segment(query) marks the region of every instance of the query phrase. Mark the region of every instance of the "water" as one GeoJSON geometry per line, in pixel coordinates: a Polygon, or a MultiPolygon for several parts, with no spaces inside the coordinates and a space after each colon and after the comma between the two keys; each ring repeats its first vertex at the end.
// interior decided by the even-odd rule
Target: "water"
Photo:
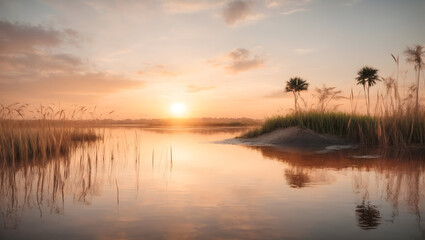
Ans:
{"type": "Polygon", "coordinates": [[[0,239],[423,239],[425,235],[425,186],[425,158],[420,156],[412,159],[360,158],[351,157],[368,155],[357,150],[311,153],[286,152],[272,147],[251,147],[235,145],[217,144],[217,141],[238,136],[239,130],[179,129],[106,128],[104,140],[78,148],[70,155],[33,164],[28,163],[14,168],[8,167],[1,169],[0,228],[0,239]]]}

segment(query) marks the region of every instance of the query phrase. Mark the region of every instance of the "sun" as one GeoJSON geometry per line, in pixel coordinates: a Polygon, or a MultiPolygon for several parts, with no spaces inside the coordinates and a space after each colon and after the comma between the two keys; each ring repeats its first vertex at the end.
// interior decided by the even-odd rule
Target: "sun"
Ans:
{"type": "Polygon", "coordinates": [[[181,116],[185,115],[186,111],[186,107],[185,104],[180,102],[177,102],[172,104],[170,109],[172,114],[177,117],[181,117],[181,116]]]}

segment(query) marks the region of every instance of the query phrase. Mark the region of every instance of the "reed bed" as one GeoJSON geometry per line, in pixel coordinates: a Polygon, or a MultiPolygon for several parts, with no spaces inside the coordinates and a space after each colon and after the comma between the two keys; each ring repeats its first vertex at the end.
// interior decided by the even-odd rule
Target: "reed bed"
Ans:
{"type": "Polygon", "coordinates": [[[272,131],[276,129],[297,126],[310,129],[321,134],[331,134],[336,135],[356,143],[386,147],[402,147],[425,146],[425,106],[414,100],[417,93],[418,85],[413,84],[407,90],[403,97],[398,84],[398,58],[393,57],[397,65],[397,79],[390,77],[384,78],[380,78],[384,85],[384,93],[377,92],[375,104],[373,113],[363,114],[358,114],[357,109],[359,96],[355,97],[352,89],[349,97],[342,96],[341,92],[332,87],[328,87],[316,88],[314,95],[315,102],[309,106],[303,98],[304,107],[297,107],[294,112],[286,115],[279,115],[266,119],[263,125],[259,128],[251,130],[238,137],[241,138],[253,138],[272,131]],[[331,101],[340,99],[349,99],[351,107],[351,113],[337,112],[338,105],[332,106],[331,101]]]}
{"type": "Polygon", "coordinates": [[[423,109],[418,112],[413,113],[397,114],[385,116],[370,116],[336,112],[318,112],[312,111],[295,113],[284,116],[275,116],[267,119],[261,127],[247,132],[239,138],[253,138],[272,131],[276,129],[297,126],[310,129],[318,133],[325,134],[331,134],[339,136],[354,142],[383,146],[396,146],[405,147],[415,145],[425,145],[425,112],[423,109]]]}
{"type": "Polygon", "coordinates": [[[52,124],[43,120],[34,122],[32,124],[24,123],[15,120],[7,121],[0,121],[0,158],[6,163],[14,163],[18,161],[29,160],[36,158],[45,158],[59,156],[69,153],[72,148],[81,142],[94,141],[100,137],[94,132],[94,130],[81,127],[74,127],[67,124],[52,124]]]}
{"type": "Polygon", "coordinates": [[[55,110],[51,107],[46,107],[40,106],[38,113],[40,118],[33,120],[23,120],[28,105],[20,104],[13,104],[8,106],[1,105],[0,110],[0,160],[4,165],[9,164],[18,164],[24,161],[30,161],[35,162],[41,159],[63,156],[67,154],[76,146],[85,142],[95,141],[102,136],[92,128],[85,127],[83,121],[69,120],[65,118],[65,110],[55,110]]]}

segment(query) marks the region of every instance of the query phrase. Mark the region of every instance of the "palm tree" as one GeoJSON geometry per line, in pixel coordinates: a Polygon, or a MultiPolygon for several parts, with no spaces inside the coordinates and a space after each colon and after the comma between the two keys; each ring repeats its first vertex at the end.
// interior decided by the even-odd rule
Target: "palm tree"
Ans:
{"type": "Polygon", "coordinates": [[[380,79],[378,75],[377,76],[378,71],[377,69],[367,66],[363,66],[358,72],[358,77],[356,78],[358,86],[359,84],[363,85],[365,96],[366,103],[367,107],[367,113],[369,116],[370,112],[370,96],[369,91],[370,87],[371,87],[377,83],[375,82],[380,81],[380,79]],[[367,91],[367,96],[366,94],[367,91]]]}
{"type": "Polygon", "coordinates": [[[294,96],[294,108],[297,113],[298,107],[298,98],[300,95],[299,91],[300,92],[308,89],[309,83],[307,83],[307,81],[302,79],[299,77],[293,77],[295,78],[290,78],[290,80],[286,82],[285,92],[292,92],[294,96]]]}
{"type": "Polygon", "coordinates": [[[416,96],[416,110],[418,110],[419,104],[419,85],[420,75],[421,69],[425,66],[423,58],[425,57],[425,53],[424,46],[418,45],[414,46],[416,47],[410,48],[408,47],[405,51],[405,53],[407,57],[406,61],[415,65],[415,69],[417,72],[417,77],[416,96]]]}

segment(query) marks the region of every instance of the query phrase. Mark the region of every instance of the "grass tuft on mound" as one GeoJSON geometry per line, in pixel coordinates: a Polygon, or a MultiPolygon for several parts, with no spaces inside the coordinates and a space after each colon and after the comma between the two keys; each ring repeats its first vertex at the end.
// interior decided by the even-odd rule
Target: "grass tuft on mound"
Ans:
{"type": "Polygon", "coordinates": [[[275,116],[267,119],[261,127],[247,132],[238,138],[253,138],[271,132],[276,129],[297,126],[310,129],[317,133],[324,134],[332,134],[354,142],[384,146],[395,146],[404,147],[412,145],[425,145],[425,115],[423,112],[380,117],[376,117],[335,112],[318,112],[310,111],[291,114],[284,116],[275,116]]]}

